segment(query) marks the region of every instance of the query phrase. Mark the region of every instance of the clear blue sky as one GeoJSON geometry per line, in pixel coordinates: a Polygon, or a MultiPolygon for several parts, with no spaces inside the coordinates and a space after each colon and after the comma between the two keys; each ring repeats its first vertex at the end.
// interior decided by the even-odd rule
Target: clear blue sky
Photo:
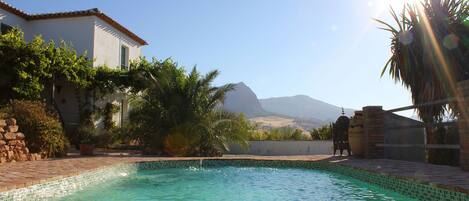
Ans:
{"type": "Polygon", "coordinates": [[[213,69],[218,69],[222,72],[215,84],[244,82],[253,89],[260,98],[304,94],[336,105],[358,109],[367,105],[382,105],[387,109],[411,104],[409,92],[403,87],[387,77],[380,78],[381,69],[390,55],[389,46],[390,36],[387,32],[377,29],[379,25],[372,20],[374,16],[391,22],[386,5],[388,0],[221,0],[138,0],[134,1],[122,0],[44,0],[38,1],[26,0],[7,0],[8,3],[29,13],[39,13],[98,8],[146,40],[150,44],[143,49],[144,56],[162,58],[171,57],[180,64],[190,69],[195,64],[203,73],[213,69]]]}

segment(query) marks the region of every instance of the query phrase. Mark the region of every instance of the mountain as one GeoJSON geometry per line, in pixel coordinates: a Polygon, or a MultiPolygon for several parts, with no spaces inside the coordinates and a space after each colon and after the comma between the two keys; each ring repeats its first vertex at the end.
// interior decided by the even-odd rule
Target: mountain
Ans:
{"type": "Polygon", "coordinates": [[[239,113],[244,113],[248,117],[264,116],[270,114],[264,110],[261,105],[255,93],[246,85],[242,82],[235,84],[234,89],[226,94],[225,103],[224,101],[223,108],[228,111],[239,113]]]}
{"type": "MultiPolygon", "coordinates": [[[[296,95],[298,96],[282,97],[271,98],[263,99],[259,100],[263,109],[267,111],[272,113],[284,115],[301,119],[317,119],[328,122],[331,121],[335,121],[337,117],[341,115],[341,108],[337,106],[318,100],[317,100],[305,95],[296,95]]],[[[352,116],[354,111],[353,109],[346,109],[345,107],[344,111],[347,116],[352,116]]]]}
{"type": "MultiPolygon", "coordinates": [[[[276,127],[288,125],[289,126],[302,128],[306,130],[320,126],[336,120],[341,114],[341,108],[325,102],[314,99],[304,95],[300,95],[288,97],[282,97],[263,99],[259,100],[254,92],[244,83],[240,82],[235,85],[234,89],[226,94],[225,102],[222,107],[226,110],[237,113],[243,113],[253,121],[258,123],[265,127],[276,127]]],[[[347,116],[351,116],[353,113],[353,109],[344,109],[347,116]]]]}

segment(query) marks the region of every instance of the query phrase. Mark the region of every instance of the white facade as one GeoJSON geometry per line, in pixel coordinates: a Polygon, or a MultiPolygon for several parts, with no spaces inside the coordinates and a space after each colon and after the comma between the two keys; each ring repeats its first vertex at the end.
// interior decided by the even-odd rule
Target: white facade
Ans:
{"type": "Polygon", "coordinates": [[[120,66],[121,45],[123,45],[128,48],[129,52],[129,60],[137,60],[141,55],[140,45],[129,37],[120,33],[120,32],[99,18],[95,17],[94,26],[94,51],[95,65],[106,65],[110,67],[120,66]]]}
{"type": "Polygon", "coordinates": [[[58,45],[62,40],[73,47],[77,52],[79,54],[83,54],[86,50],[88,58],[94,58],[94,50],[93,46],[94,40],[93,32],[94,26],[93,27],[94,16],[84,16],[86,17],[66,18],[49,19],[29,21],[27,25],[26,29],[24,29],[26,40],[32,40],[36,36],[41,36],[46,42],[53,41],[58,45]]]}
{"type": "MultiPolygon", "coordinates": [[[[141,55],[141,46],[146,45],[144,41],[96,9],[55,14],[42,14],[38,19],[37,15],[29,15],[0,1],[0,23],[13,27],[18,27],[24,32],[26,40],[31,40],[36,36],[41,36],[46,42],[53,41],[57,44],[63,41],[70,45],[80,54],[86,53],[87,58],[93,60],[93,66],[100,66],[104,65],[111,68],[127,68],[130,61],[139,59],[141,55]]],[[[66,124],[75,125],[79,122],[78,99],[83,94],[68,84],[65,83],[57,87],[56,101],[58,108],[62,114],[62,118],[66,124]]],[[[122,109],[114,118],[117,124],[120,125],[123,118],[127,116],[128,104],[124,94],[115,94],[105,98],[110,102],[114,103],[122,109]]]]}
{"type": "Polygon", "coordinates": [[[94,59],[93,66],[105,65],[111,68],[120,67],[121,46],[123,45],[128,48],[128,60],[137,60],[141,55],[141,45],[136,41],[122,33],[96,16],[88,16],[37,20],[27,21],[7,11],[0,9],[0,22],[13,27],[18,27],[24,31],[26,40],[30,40],[34,37],[40,35],[46,41],[53,41],[57,44],[62,40],[71,46],[80,54],[87,52],[87,57],[94,59]]]}
{"type": "Polygon", "coordinates": [[[27,21],[23,18],[19,16],[9,12],[1,8],[0,9],[0,22],[3,23],[10,25],[10,24],[16,26],[21,27],[19,28],[25,29],[27,26],[27,21]]]}

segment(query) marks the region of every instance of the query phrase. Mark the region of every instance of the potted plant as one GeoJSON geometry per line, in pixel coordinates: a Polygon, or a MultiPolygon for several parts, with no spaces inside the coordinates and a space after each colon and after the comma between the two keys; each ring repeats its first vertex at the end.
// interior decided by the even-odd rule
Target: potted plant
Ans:
{"type": "Polygon", "coordinates": [[[80,155],[93,155],[94,153],[96,138],[96,129],[95,125],[91,122],[90,122],[83,125],[83,123],[78,129],[78,133],[80,137],[80,144],[79,149],[80,147],[80,155]]]}

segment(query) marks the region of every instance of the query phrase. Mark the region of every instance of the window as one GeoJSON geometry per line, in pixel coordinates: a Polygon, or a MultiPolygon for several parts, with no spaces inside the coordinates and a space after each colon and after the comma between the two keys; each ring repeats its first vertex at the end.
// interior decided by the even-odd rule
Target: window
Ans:
{"type": "Polygon", "coordinates": [[[128,69],[129,61],[128,62],[129,58],[129,48],[124,45],[121,45],[120,53],[120,57],[121,69],[126,70],[128,69]]]}
{"type": "Polygon", "coordinates": [[[1,23],[0,27],[1,25],[1,34],[5,34],[11,30],[12,28],[12,27],[3,23],[1,23]]]}

